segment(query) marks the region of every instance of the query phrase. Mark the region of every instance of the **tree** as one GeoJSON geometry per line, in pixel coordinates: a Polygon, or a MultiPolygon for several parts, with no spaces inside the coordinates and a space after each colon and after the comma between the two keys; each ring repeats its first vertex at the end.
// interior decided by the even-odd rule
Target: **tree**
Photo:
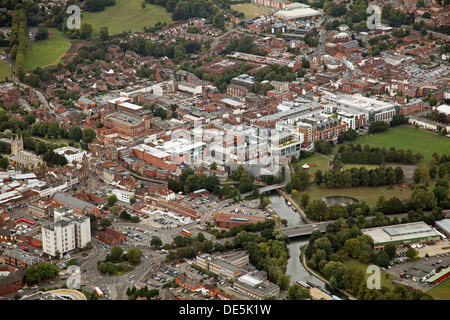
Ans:
{"type": "Polygon", "coordinates": [[[41,23],[38,25],[37,32],[36,36],[37,36],[39,40],[44,40],[48,38],[49,33],[47,29],[47,27],[45,23],[41,23]]]}
{"type": "Polygon", "coordinates": [[[99,36],[100,40],[105,41],[109,39],[109,34],[108,27],[106,26],[104,26],[99,29],[99,36]]]}
{"type": "Polygon", "coordinates": [[[111,259],[116,262],[120,261],[122,257],[124,251],[123,248],[117,245],[116,245],[111,248],[111,259]]]}
{"type": "Polygon", "coordinates": [[[344,250],[346,250],[349,255],[355,258],[358,257],[361,251],[361,248],[360,243],[357,238],[347,239],[344,245],[344,250]]]}
{"type": "Polygon", "coordinates": [[[419,167],[415,169],[413,173],[413,179],[415,183],[419,183],[422,179],[422,171],[419,167]]]}
{"type": "Polygon", "coordinates": [[[91,39],[93,31],[93,28],[91,24],[87,23],[82,23],[81,25],[80,34],[80,38],[83,39],[91,39]]]}
{"type": "Polygon", "coordinates": [[[85,3],[85,7],[84,5],[85,10],[89,11],[90,12],[94,12],[103,11],[105,8],[105,0],[86,0],[85,3]]]}
{"type": "Polygon", "coordinates": [[[292,181],[292,187],[298,191],[302,191],[306,189],[310,186],[311,182],[311,178],[310,173],[306,171],[300,170],[294,174],[292,181]]]}
{"type": "Polygon", "coordinates": [[[245,174],[242,174],[240,179],[239,182],[238,188],[241,193],[245,193],[251,191],[253,187],[253,185],[251,177],[248,173],[243,173],[245,174]]]}
{"type": "Polygon", "coordinates": [[[298,300],[305,300],[310,298],[310,291],[297,284],[292,284],[294,285],[289,286],[288,290],[288,294],[291,299],[298,300]]]}
{"type": "Polygon", "coordinates": [[[422,188],[417,188],[412,192],[410,200],[415,206],[416,209],[430,210],[434,208],[436,205],[436,199],[434,193],[431,191],[425,190],[422,188]]]}
{"type": "Polygon", "coordinates": [[[82,138],[83,142],[89,143],[93,141],[95,139],[96,135],[96,131],[94,129],[90,128],[87,128],[82,130],[82,138]]]}
{"type": "Polygon", "coordinates": [[[326,203],[322,200],[314,200],[307,205],[305,209],[305,214],[309,217],[316,220],[320,220],[323,218],[327,208],[326,203]]]}
{"type": "Polygon", "coordinates": [[[173,12],[172,16],[172,20],[174,21],[178,21],[185,20],[186,15],[183,9],[179,8],[176,8],[173,12]]]}
{"type": "Polygon", "coordinates": [[[9,159],[5,157],[2,157],[0,160],[0,168],[5,169],[7,169],[9,166],[9,159]]]}
{"type": "Polygon", "coordinates": [[[111,207],[115,205],[117,201],[117,196],[115,195],[110,195],[107,200],[108,206],[111,207]]]}
{"type": "Polygon", "coordinates": [[[68,138],[77,142],[79,142],[82,138],[82,130],[80,127],[76,126],[73,126],[69,128],[68,133],[68,138]]]}
{"type": "Polygon", "coordinates": [[[213,26],[218,29],[223,29],[225,26],[225,17],[223,13],[221,12],[217,12],[214,17],[213,20],[213,26]]]}
{"type": "Polygon", "coordinates": [[[375,121],[369,125],[369,133],[385,132],[386,131],[389,129],[389,125],[387,122],[381,121],[375,121]]]}
{"type": "Polygon", "coordinates": [[[408,248],[405,253],[406,256],[411,259],[416,259],[418,256],[418,251],[413,248],[408,248]]]}
{"type": "Polygon", "coordinates": [[[153,237],[150,242],[150,244],[153,248],[157,249],[161,247],[163,243],[162,244],[162,240],[158,237],[153,237]]]}
{"type": "Polygon", "coordinates": [[[141,261],[142,253],[140,249],[136,248],[129,248],[126,255],[129,262],[134,265],[138,265],[141,261]]]}

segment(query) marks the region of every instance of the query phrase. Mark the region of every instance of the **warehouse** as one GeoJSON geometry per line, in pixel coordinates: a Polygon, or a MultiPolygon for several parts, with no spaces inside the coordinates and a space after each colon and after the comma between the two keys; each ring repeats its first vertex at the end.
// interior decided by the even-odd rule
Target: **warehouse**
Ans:
{"type": "Polygon", "coordinates": [[[440,232],[447,237],[450,237],[450,219],[441,219],[443,220],[436,221],[435,224],[436,229],[440,232]]]}
{"type": "Polygon", "coordinates": [[[309,8],[298,8],[290,10],[285,10],[279,11],[275,14],[277,18],[286,21],[294,21],[304,19],[308,19],[315,18],[324,14],[319,11],[314,9],[307,7],[309,8]]]}
{"type": "Polygon", "coordinates": [[[421,221],[422,222],[417,222],[404,224],[371,228],[360,230],[363,234],[368,235],[374,240],[374,246],[373,248],[375,251],[382,250],[387,243],[392,243],[399,247],[402,246],[416,244],[433,244],[438,242],[441,240],[440,235],[436,232],[434,228],[421,221]]]}

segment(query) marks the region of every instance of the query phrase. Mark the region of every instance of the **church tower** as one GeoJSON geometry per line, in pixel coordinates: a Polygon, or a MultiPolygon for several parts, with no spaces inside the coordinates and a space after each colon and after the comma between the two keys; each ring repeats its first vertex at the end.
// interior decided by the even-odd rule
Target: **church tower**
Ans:
{"type": "Polygon", "coordinates": [[[20,152],[19,151],[23,150],[23,137],[16,134],[13,134],[11,138],[11,153],[12,155],[16,155],[20,152]]]}

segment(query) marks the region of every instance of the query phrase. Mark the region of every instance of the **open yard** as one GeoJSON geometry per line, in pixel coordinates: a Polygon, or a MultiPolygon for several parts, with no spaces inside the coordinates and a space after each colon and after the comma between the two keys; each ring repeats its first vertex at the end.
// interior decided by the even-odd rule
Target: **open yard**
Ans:
{"type": "MultiPolygon", "coordinates": [[[[344,265],[348,268],[355,268],[355,269],[363,271],[366,275],[366,279],[373,273],[367,273],[367,269],[369,266],[369,264],[365,264],[360,261],[356,259],[350,258],[346,258],[348,259],[344,259],[344,265]]],[[[393,275],[388,273],[382,270],[380,270],[380,283],[381,287],[385,286],[392,290],[393,290],[394,286],[391,282],[397,278],[393,275]]]]}
{"type": "Polygon", "coordinates": [[[235,4],[230,6],[232,10],[239,11],[237,12],[242,12],[245,16],[246,18],[251,19],[257,18],[268,13],[266,10],[262,9],[255,5],[251,3],[245,3],[241,4],[235,4]]]}
{"type": "MultiPolygon", "coordinates": [[[[360,144],[362,147],[367,144],[374,147],[383,147],[388,148],[392,147],[397,148],[402,148],[405,150],[409,149],[414,153],[421,152],[424,156],[423,161],[428,162],[435,151],[441,154],[446,152],[450,154],[450,138],[442,137],[432,133],[417,129],[410,126],[398,126],[396,127],[390,127],[388,131],[383,133],[368,134],[358,137],[356,141],[350,142],[354,145],[360,144]]],[[[334,152],[337,152],[337,148],[334,148],[334,152]]],[[[343,144],[344,145],[348,144],[348,142],[343,144]]]]}
{"type": "Polygon", "coordinates": [[[115,5],[110,7],[106,7],[104,11],[98,12],[83,12],[81,20],[82,23],[88,23],[92,25],[94,30],[93,37],[97,36],[100,28],[104,26],[108,27],[108,31],[110,35],[118,34],[124,31],[139,32],[144,32],[143,27],[149,27],[155,25],[155,23],[160,22],[170,24],[173,22],[171,18],[172,14],[167,12],[164,7],[158,5],[148,4],[145,9],[142,9],[141,4],[142,0],[117,0],[115,5]]]}
{"type": "Polygon", "coordinates": [[[31,70],[37,67],[44,67],[53,64],[57,64],[71,46],[71,43],[69,39],[65,38],[61,31],[53,28],[49,28],[49,32],[53,32],[53,37],[46,40],[38,41],[29,41],[28,43],[26,61],[26,71],[31,70]]]}
{"type": "Polygon", "coordinates": [[[11,81],[12,77],[12,73],[11,66],[9,61],[6,61],[0,60],[0,81],[5,81],[6,78],[11,81]]]}
{"type": "Polygon", "coordinates": [[[449,300],[450,294],[450,279],[448,279],[443,282],[437,286],[431,289],[426,292],[428,294],[436,300],[449,300]]]}

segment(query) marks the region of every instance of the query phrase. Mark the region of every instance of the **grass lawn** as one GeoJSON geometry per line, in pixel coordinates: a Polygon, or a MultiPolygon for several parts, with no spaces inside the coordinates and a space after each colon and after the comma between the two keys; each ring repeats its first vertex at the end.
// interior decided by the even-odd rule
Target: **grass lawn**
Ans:
{"type": "Polygon", "coordinates": [[[239,11],[237,12],[242,12],[245,16],[246,18],[251,19],[252,19],[268,14],[268,11],[262,9],[251,3],[244,3],[242,4],[235,4],[230,6],[232,10],[239,11]]]}
{"type": "Polygon", "coordinates": [[[82,14],[81,23],[88,23],[93,26],[94,32],[93,37],[97,36],[100,28],[104,26],[108,27],[108,31],[110,35],[118,34],[124,31],[143,32],[143,27],[149,27],[155,25],[155,23],[160,22],[170,24],[173,22],[171,18],[172,14],[168,12],[161,6],[157,5],[147,4],[146,8],[142,9],[141,4],[142,0],[117,0],[115,6],[106,7],[104,11],[98,12],[83,12],[82,14]]]}
{"type": "Polygon", "coordinates": [[[11,81],[12,77],[12,70],[10,64],[10,62],[6,61],[0,60],[0,81],[5,81],[6,78],[11,81]]]}
{"type": "Polygon", "coordinates": [[[448,279],[443,282],[437,286],[431,289],[426,292],[428,294],[436,300],[449,300],[450,294],[450,279],[448,279]]]}
{"type": "Polygon", "coordinates": [[[309,165],[310,165],[310,170],[311,174],[313,174],[318,170],[320,169],[323,173],[327,170],[328,166],[328,162],[333,158],[333,155],[329,155],[329,156],[317,154],[313,154],[312,156],[304,159],[299,160],[296,165],[297,165],[297,169],[301,170],[301,168],[305,163],[309,165]],[[315,166],[311,165],[315,163],[315,166]]]}
{"type": "MultiPolygon", "coordinates": [[[[367,273],[367,268],[370,266],[367,264],[365,264],[360,261],[356,259],[350,258],[344,260],[344,265],[348,268],[354,268],[362,271],[366,274],[366,278],[372,274],[373,273],[367,273]]],[[[394,287],[393,283],[391,282],[397,278],[393,275],[388,273],[382,270],[380,270],[381,275],[380,284],[382,286],[387,286],[391,291],[394,287]]]]}
{"type": "Polygon", "coordinates": [[[72,44],[69,39],[65,38],[63,34],[58,29],[49,28],[49,32],[53,32],[53,38],[41,41],[29,41],[28,43],[26,61],[26,71],[31,70],[37,67],[44,67],[53,64],[57,64],[62,56],[63,57],[72,44]]]}
{"type": "MultiPolygon", "coordinates": [[[[416,129],[410,126],[399,126],[395,127],[390,127],[388,131],[383,133],[368,134],[358,137],[357,140],[350,142],[354,145],[361,144],[362,147],[367,144],[373,147],[384,147],[388,148],[393,147],[397,149],[402,148],[405,150],[409,149],[414,153],[421,152],[424,156],[423,162],[424,161],[428,162],[434,152],[441,154],[446,152],[449,153],[450,147],[450,138],[442,137],[432,133],[416,129]]],[[[338,148],[334,148],[333,152],[337,152],[338,148]]],[[[342,145],[349,144],[347,142],[342,145]]]]}
{"type": "Polygon", "coordinates": [[[343,170],[346,170],[354,168],[361,169],[359,168],[364,167],[368,170],[379,168],[381,166],[374,164],[344,164],[343,166],[343,170]]]}
{"type": "MultiPolygon", "coordinates": [[[[308,192],[310,196],[310,201],[317,200],[327,196],[339,195],[355,197],[361,200],[366,202],[369,207],[373,208],[376,204],[377,201],[380,196],[384,196],[386,200],[395,196],[399,198],[400,200],[405,201],[409,200],[412,190],[408,188],[401,188],[398,186],[394,186],[390,189],[389,186],[371,187],[345,188],[333,188],[329,189],[325,187],[320,188],[314,185],[303,192],[308,192]]],[[[300,203],[301,191],[298,196],[293,198],[299,205],[300,203]]]]}

